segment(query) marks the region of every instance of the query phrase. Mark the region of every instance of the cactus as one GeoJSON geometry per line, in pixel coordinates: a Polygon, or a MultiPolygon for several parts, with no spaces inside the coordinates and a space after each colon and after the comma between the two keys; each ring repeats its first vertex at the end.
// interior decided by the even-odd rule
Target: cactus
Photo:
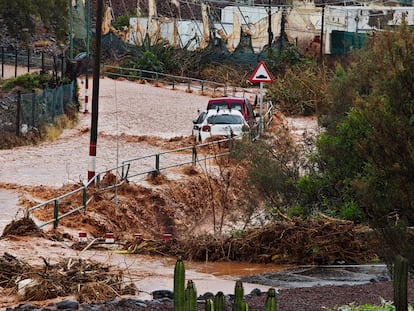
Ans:
{"type": "Polygon", "coordinates": [[[408,273],[408,260],[401,256],[397,256],[395,260],[394,267],[393,288],[394,302],[396,311],[407,311],[408,309],[407,291],[408,273]]]}
{"type": "Polygon", "coordinates": [[[187,284],[187,288],[185,290],[185,311],[197,311],[197,295],[194,282],[191,280],[189,280],[187,284]]]}
{"type": "Polygon", "coordinates": [[[178,258],[176,262],[175,268],[174,271],[174,289],[173,287],[174,295],[174,311],[184,311],[185,295],[185,271],[184,264],[181,258],[178,258]]]}
{"type": "MultiPolygon", "coordinates": [[[[197,294],[194,282],[190,279],[187,283],[187,287],[185,289],[185,269],[184,264],[181,258],[178,258],[175,265],[174,274],[174,311],[197,311],[197,294]]],[[[234,303],[231,311],[248,311],[248,305],[244,299],[244,289],[241,281],[236,281],[235,288],[234,303]]],[[[211,299],[206,299],[205,310],[208,311],[225,311],[225,301],[223,292],[219,291],[215,296],[214,301],[211,299]]],[[[275,289],[271,288],[268,292],[268,296],[266,302],[266,311],[276,311],[275,289]]]]}
{"type": "Polygon", "coordinates": [[[212,311],[216,310],[214,308],[214,303],[212,299],[208,299],[206,300],[205,311],[212,311]]]}
{"type": "Polygon", "coordinates": [[[268,291],[267,296],[265,307],[265,311],[276,311],[276,291],[274,288],[270,288],[268,291]]]}
{"type": "Polygon", "coordinates": [[[222,291],[220,291],[215,295],[214,304],[214,310],[217,311],[225,311],[225,304],[224,295],[222,291]]]}
{"type": "Polygon", "coordinates": [[[244,295],[244,290],[243,285],[241,281],[237,281],[235,285],[235,294],[233,308],[232,306],[232,311],[237,311],[241,310],[241,303],[243,299],[244,295]]]}
{"type": "Polygon", "coordinates": [[[248,305],[246,301],[242,300],[240,303],[240,309],[238,310],[243,311],[248,311],[248,305]]]}

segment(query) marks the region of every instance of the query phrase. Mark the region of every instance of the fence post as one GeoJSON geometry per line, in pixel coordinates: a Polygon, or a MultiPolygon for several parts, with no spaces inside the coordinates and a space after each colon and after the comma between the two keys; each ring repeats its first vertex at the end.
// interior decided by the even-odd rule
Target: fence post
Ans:
{"type": "Polygon", "coordinates": [[[58,201],[56,198],[54,201],[54,218],[53,227],[55,230],[58,226],[58,220],[59,222],[58,217],[59,217],[58,214],[58,201]]]}
{"type": "Polygon", "coordinates": [[[53,89],[52,104],[52,121],[55,122],[56,114],[56,107],[57,97],[56,99],[57,95],[57,88],[55,88],[53,89]]]}
{"type": "Polygon", "coordinates": [[[31,116],[31,127],[34,128],[35,126],[35,108],[36,94],[34,88],[32,91],[32,102],[31,109],[32,107],[31,116]]]}
{"type": "Polygon", "coordinates": [[[21,104],[21,91],[18,91],[17,99],[16,110],[16,136],[20,136],[20,126],[21,104]]]}
{"type": "Polygon", "coordinates": [[[17,76],[17,72],[18,62],[17,57],[18,53],[16,48],[15,50],[15,73],[14,77],[16,78],[17,76]]]}
{"type": "Polygon", "coordinates": [[[204,94],[204,81],[202,81],[201,84],[201,94],[204,94]]]}
{"type": "Polygon", "coordinates": [[[31,49],[27,48],[27,72],[30,73],[30,50],[31,49]]]}
{"type": "Polygon", "coordinates": [[[44,53],[42,50],[41,55],[41,67],[42,69],[41,68],[42,73],[45,72],[44,56],[44,53]]]}
{"type": "Polygon", "coordinates": [[[1,48],[2,53],[1,60],[2,64],[1,68],[2,66],[2,72],[1,77],[4,78],[4,47],[1,48]]]}
{"type": "Polygon", "coordinates": [[[225,96],[227,96],[227,88],[226,84],[223,88],[224,97],[225,96]]]}

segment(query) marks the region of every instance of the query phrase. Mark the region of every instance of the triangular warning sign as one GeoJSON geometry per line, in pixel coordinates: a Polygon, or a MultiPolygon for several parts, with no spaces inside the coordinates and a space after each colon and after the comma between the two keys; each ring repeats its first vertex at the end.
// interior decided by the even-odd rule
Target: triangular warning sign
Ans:
{"type": "Polygon", "coordinates": [[[261,60],[251,76],[249,80],[251,82],[273,82],[273,79],[266,66],[264,62],[262,61],[261,60]]]}

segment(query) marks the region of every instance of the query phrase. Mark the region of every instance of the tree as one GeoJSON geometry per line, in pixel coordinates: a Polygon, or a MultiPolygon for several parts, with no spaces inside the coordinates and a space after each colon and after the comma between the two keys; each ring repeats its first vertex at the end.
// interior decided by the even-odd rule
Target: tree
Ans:
{"type": "Polygon", "coordinates": [[[318,153],[319,171],[314,174],[325,181],[324,187],[338,190],[337,198],[344,200],[356,200],[380,239],[382,246],[382,255],[387,262],[392,263],[396,255],[407,257],[412,268],[414,263],[414,251],[413,236],[408,233],[407,226],[414,223],[414,53],[414,32],[404,25],[400,29],[392,31],[376,34],[367,48],[358,54],[354,64],[341,73],[334,82],[336,87],[332,90],[332,98],[342,98],[342,104],[351,108],[329,126],[329,131],[318,140],[318,153]]]}

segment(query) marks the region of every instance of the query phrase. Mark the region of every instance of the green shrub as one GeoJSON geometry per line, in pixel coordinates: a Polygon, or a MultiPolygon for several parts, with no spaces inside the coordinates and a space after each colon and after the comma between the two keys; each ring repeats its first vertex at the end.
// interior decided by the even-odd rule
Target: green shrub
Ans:
{"type": "Polygon", "coordinates": [[[128,15],[122,15],[116,18],[116,19],[112,24],[113,27],[119,30],[123,30],[125,27],[128,28],[130,26],[129,21],[131,15],[127,14],[128,15]]]}
{"type": "Polygon", "coordinates": [[[352,221],[358,223],[362,222],[364,220],[364,216],[362,211],[356,202],[352,201],[348,202],[345,202],[343,206],[340,209],[339,213],[339,217],[343,219],[352,221]]]}
{"type": "Polygon", "coordinates": [[[39,89],[47,87],[48,83],[52,77],[48,74],[26,73],[15,78],[7,79],[1,86],[1,90],[11,90],[16,87],[21,87],[27,90],[39,89]]]}

